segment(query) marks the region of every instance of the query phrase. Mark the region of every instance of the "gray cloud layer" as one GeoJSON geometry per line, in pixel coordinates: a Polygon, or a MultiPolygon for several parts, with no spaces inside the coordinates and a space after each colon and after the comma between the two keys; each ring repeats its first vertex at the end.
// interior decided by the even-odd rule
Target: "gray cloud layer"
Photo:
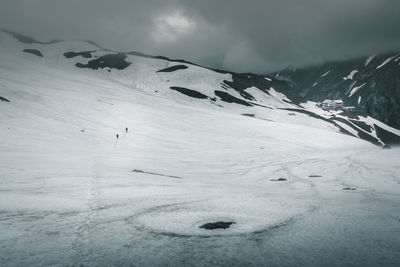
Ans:
{"type": "Polygon", "coordinates": [[[220,0],[106,0],[0,0],[0,27],[12,30],[46,40],[53,39],[87,39],[95,41],[105,47],[123,51],[134,50],[142,52],[192,60],[199,64],[238,71],[249,71],[265,73],[291,65],[305,65],[328,60],[337,60],[400,49],[400,0],[220,0]]]}

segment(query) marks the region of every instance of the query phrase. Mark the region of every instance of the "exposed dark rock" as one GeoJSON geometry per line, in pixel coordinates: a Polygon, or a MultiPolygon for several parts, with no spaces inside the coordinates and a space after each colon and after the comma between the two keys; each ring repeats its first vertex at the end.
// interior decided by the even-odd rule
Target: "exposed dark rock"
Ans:
{"type": "Polygon", "coordinates": [[[208,230],[222,229],[226,229],[230,227],[233,224],[235,224],[235,222],[228,222],[218,221],[220,222],[208,223],[204,224],[199,227],[208,230]]]}
{"type": "Polygon", "coordinates": [[[220,97],[221,100],[228,103],[234,103],[246,106],[251,106],[253,105],[248,102],[235,97],[225,92],[217,90],[214,91],[214,92],[216,96],[220,97]]]}
{"type": "Polygon", "coordinates": [[[241,114],[241,115],[249,117],[255,117],[255,114],[251,114],[245,113],[243,114],[241,114]]]}
{"type": "Polygon", "coordinates": [[[400,136],[394,134],[382,128],[375,124],[374,123],[374,127],[376,131],[377,136],[382,140],[385,144],[390,145],[400,144],[400,136]]]}
{"type": "MultiPolygon", "coordinates": [[[[335,121],[339,121],[347,125],[357,131],[358,136],[362,139],[370,142],[376,145],[381,145],[381,144],[377,138],[363,131],[362,131],[353,125],[348,120],[341,118],[335,117],[331,119],[335,121]]],[[[379,135],[377,136],[380,138],[381,138],[379,135]]]]}
{"type": "Polygon", "coordinates": [[[255,103],[256,102],[248,102],[251,104],[255,106],[259,106],[265,108],[267,108],[273,110],[274,108],[267,106],[255,103]]]}
{"type": "Polygon", "coordinates": [[[63,57],[69,58],[73,58],[79,56],[86,58],[92,58],[92,57],[91,53],[95,51],[83,51],[81,52],[67,52],[63,54],[65,56],[63,57]]]}
{"type": "MultiPolygon", "coordinates": [[[[326,118],[323,117],[310,111],[304,109],[290,108],[279,108],[283,110],[294,111],[300,113],[306,114],[314,118],[323,120],[332,124],[336,126],[342,133],[347,134],[351,136],[355,136],[347,130],[340,126],[336,121],[340,122],[345,124],[357,132],[359,138],[370,142],[376,145],[381,145],[380,140],[373,136],[371,130],[369,134],[364,131],[360,130],[357,126],[352,124],[353,123],[343,118],[338,117],[326,118]]],[[[384,142],[386,142],[386,136],[384,135],[380,135],[377,130],[378,137],[384,142]]],[[[392,139],[396,141],[397,140],[397,136],[388,132],[384,130],[382,130],[388,133],[388,136],[391,136],[392,139]]],[[[358,125],[366,124],[362,122],[358,122],[358,125]]],[[[361,129],[367,129],[369,128],[365,126],[361,129]]]]}
{"type": "Polygon", "coordinates": [[[5,98],[0,96],[0,101],[3,102],[9,102],[11,101],[5,98]]]}
{"type": "Polygon", "coordinates": [[[161,70],[156,71],[159,72],[171,72],[179,70],[185,69],[189,68],[185,65],[174,65],[176,66],[172,66],[161,70]]]}
{"type": "Polygon", "coordinates": [[[246,73],[240,74],[231,72],[232,77],[232,81],[223,80],[223,84],[237,91],[241,94],[241,96],[247,99],[248,100],[254,100],[254,97],[245,91],[248,88],[254,86],[258,88],[262,88],[260,90],[266,93],[269,88],[267,84],[270,84],[270,82],[266,80],[261,76],[256,75],[248,73],[246,73]]]}
{"type": "Polygon", "coordinates": [[[348,191],[354,191],[358,189],[351,187],[346,187],[341,190],[348,191]]]}
{"type": "Polygon", "coordinates": [[[320,178],[323,176],[319,175],[309,175],[310,178],[320,178]]]}
{"type": "Polygon", "coordinates": [[[285,178],[280,178],[276,179],[272,179],[269,181],[287,181],[287,179],[285,178]]]}
{"type": "Polygon", "coordinates": [[[39,50],[33,49],[24,49],[23,52],[28,53],[35,55],[39,57],[43,57],[43,55],[39,50]]]}
{"type": "Polygon", "coordinates": [[[350,122],[354,124],[358,127],[368,132],[369,132],[373,131],[372,127],[364,122],[363,121],[359,121],[354,119],[350,119],[350,122]]]}
{"type": "Polygon", "coordinates": [[[128,67],[131,63],[126,61],[126,54],[120,53],[116,54],[108,54],[89,61],[87,64],[77,63],[76,66],[80,68],[89,68],[95,70],[99,69],[99,68],[103,69],[105,68],[122,70],[128,67]]]}
{"type": "Polygon", "coordinates": [[[305,114],[311,117],[325,121],[329,123],[331,123],[337,127],[341,133],[347,134],[351,136],[353,136],[352,134],[340,126],[331,119],[326,118],[312,112],[304,109],[294,108],[277,108],[279,109],[291,111],[295,111],[296,112],[305,114]]]}
{"type": "Polygon", "coordinates": [[[182,59],[173,59],[163,56],[155,56],[142,53],[135,51],[130,51],[132,52],[128,52],[125,54],[141,57],[155,59],[159,59],[171,62],[174,62],[188,64],[196,66],[203,67],[199,65],[192,62],[187,61],[182,59]]]}
{"type": "Polygon", "coordinates": [[[278,73],[278,79],[285,82],[289,83],[294,92],[309,100],[320,102],[326,99],[343,99],[345,106],[354,106],[357,113],[361,115],[368,115],[400,130],[400,68],[398,59],[400,55],[399,53],[387,53],[389,54],[379,55],[372,58],[363,57],[355,59],[335,62],[330,62],[305,68],[287,69],[278,73]],[[359,90],[350,96],[351,89],[358,86],[362,86],[359,90]],[[391,59],[387,64],[383,65],[384,61],[391,59]]]}
{"type": "Polygon", "coordinates": [[[173,86],[169,88],[176,91],[177,91],[181,93],[190,97],[201,99],[206,99],[209,97],[197,91],[181,87],[179,87],[173,86]]]}
{"type": "Polygon", "coordinates": [[[386,144],[383,146],[381,147],[384,149],[391,149],[391,146],[386,144]]]}
{"type": "Polygon", "coordinates": [[[245,91],[247,89],[251,87],[255,87],[259,90],[267,94],[268,94],[268,90],[272,87],[278,91],[286,95],[290,99],[289,103],[299,104],[299,103],[304,102],[304,98],[300,97],[298,93],[291,87],[291,83],[284,81],[266,77],[264,76],[251,73],[238,73],[222,70],[209,68],[209,69],[219,73],[226,74],[230,74],[232,77],[232,81],[224,80],[221,85],[225,90],[231,88],[239,92],[242,97],[248,100],[254,100],[253,96],[245,91]]]}

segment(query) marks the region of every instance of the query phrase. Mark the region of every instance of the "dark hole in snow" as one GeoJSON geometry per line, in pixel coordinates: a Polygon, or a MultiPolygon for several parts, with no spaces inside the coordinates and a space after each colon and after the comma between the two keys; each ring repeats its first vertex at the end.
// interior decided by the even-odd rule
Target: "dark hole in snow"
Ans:
{"type": "Polygon", "coordinates": [[[185,65],[174,65],[176,66],[172,66],[161,70],[156,71],[159,72],[172,72],[178,70],[186,69],[189,68],[185,65]]]}
{"type": "Polygon", "coordinates": [[[208,230],[222,229],[226,229],[230,227],[233,224],[235,224],[235,222],[228,222],[218,221],[220,222],[208,223],[204,224],[199,227],[208,230]]]}
{"type": "Polygon", "coordinates": [[[23,52],[28,53],[35,55],[39,57],[43,57],[43,55],[39,50],[33,49],[24,49],[23,52]]]}
{"type": "Polygon", "coordinates": [[[354,191],[358,189],[351,187],[350,187],[346,187],[342,189],[345,191],[354,191]]]}
{"type": "Polygon", "coordinates": [[[276,179],[272,179],[269,181],[287,181],[287,179],[285,178],[280,178],[276,179]]]}
{"type": "Polygon", "coordinates": [[[0,101],[3,102],[9,102],[11,101],[5,98],[0,96],[0,101]]]}
{"type": "Polygon", "coordinates": [[[310,178],[320,178],[323,176],[319,175],[309,175],[310,178]]]}

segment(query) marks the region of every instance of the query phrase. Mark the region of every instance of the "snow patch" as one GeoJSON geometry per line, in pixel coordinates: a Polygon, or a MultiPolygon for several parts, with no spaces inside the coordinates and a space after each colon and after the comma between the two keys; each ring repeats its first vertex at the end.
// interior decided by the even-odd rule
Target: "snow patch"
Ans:
{"type": "Polygon", "coordinates": [[[351,90],[349,97],[351,97],[353,95],[360,89],[364,86],[365,86],[366,83],[363,83],[362,85],[355,87],[351,90]]]}
{"type": "Polygon", "coordinates": [[[328,71],[319,77],[324,77],[330,73],[332,71],[330,70],[328,71]]]}
{"type": "Polygon", "coordinates": [[[368,57],[366,61],[365,62],[365,67],[369,65],[369,64],[373,59],[375,56],[376,55],[371,55],[373,56],[368,57]]]}
{"type": "Polygon", "coordinates": [[[352,70],[354,71],[351,71],[349,75],[345,77],[342,78],[345,80],[353,80],[354,75],[358,73],[360,71],[356,70],[352,70]]]}
{"type": "Polygon", "coordinates": [[[361,102],[362,98],[360,95],[358,98],[358,106],[361,102]]]}
{"type": "Polygon", "coordinates": [[[276,91],[273,87],[271,87],[268,92],[269,92],[270,95],[276,98],[281,100],[290,101],[285,95],[281,93],[276,91]]]}
{"type": "Polygon", "coordinates": [[[393,56],[388,58],[383,62],[383,63],[379,65],[376,69],[380,69],[381,68],[391,61],[392,59],[396,57],[397,56],[393,56]]]}
{"type": "Polygon", "coordinates": [[[369,116],[367,117],[360,117],[360,121],[363,121],[371,125],[376,125],[383,129],[396,135],[400,135],[400,130],[397,129],[389,126],[369,116]]]}
{"type": "Polygon", "coordinates": [[[344,123],[339,121],[335,121],[336,125],[337,124],[344,129],[353,135],[357,137],[359,137],[358,132],[354,129],[348,125],[344,123]]]}

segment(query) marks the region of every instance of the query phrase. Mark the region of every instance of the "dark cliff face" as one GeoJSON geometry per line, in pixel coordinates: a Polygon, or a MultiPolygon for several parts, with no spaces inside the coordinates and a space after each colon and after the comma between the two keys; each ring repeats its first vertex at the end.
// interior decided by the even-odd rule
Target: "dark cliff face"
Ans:
{"type": "Polygon", "coordinates": [[[278,79],[286,81],[290,83],[293,90],[296,91],[307,100],[318,101],[322,101],[325,99],[343,99],[345,106],[355,106],[357,112],[366,115],[373,117],[393,127],[400,129],[400,53],[392,53],[373,57],[366,57],[347,61],[326,63],[326,64],[300,69],[289,69],[282,71],[277,74],[278,79]]]}

